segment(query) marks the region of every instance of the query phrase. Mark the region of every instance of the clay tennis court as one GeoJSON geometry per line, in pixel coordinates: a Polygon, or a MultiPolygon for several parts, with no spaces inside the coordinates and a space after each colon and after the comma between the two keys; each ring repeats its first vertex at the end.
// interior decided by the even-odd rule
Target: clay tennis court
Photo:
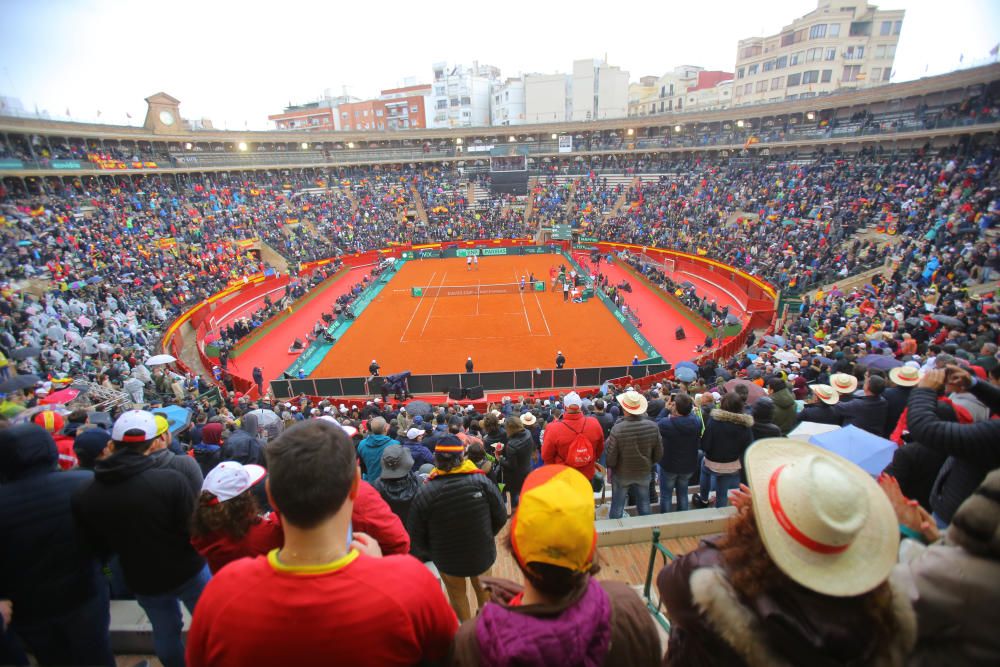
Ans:
{"type": "Polygon", "coordinates": [[[465,357],[472,356],[476,372],[555,367],[556,352],[562,350],[569,368],[628,364],[637,353],[643,359],[643,351],[596,297],[584,303],[563,302],[563,293],[551,291],[549,268],[565,261],[561,255],[526,255],[518,256],[480,257],[477,270],[468,270],[465,258],[409,260],[332,348],[310,376],[315,378],[365,376],[372,358],[377,359],[384,375],[405,370],[420,373],[464,372],[465,357]],[[532,291],[529,284],[523,293],[464,296],[431,295],[438,290],[425,290],[431,294],[420,297],[411,296],[411,287],[466,286],[514,283],[531,274],[546,283],[546,292],[532,291]]]}

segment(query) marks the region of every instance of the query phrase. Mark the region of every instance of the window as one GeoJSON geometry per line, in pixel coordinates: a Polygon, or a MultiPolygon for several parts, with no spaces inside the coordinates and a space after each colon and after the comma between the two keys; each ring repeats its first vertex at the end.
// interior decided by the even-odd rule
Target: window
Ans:
{"type": "Polygon", "coordinates": [[[768,81],[765,80],[757,82],[756,87],[756,92],[761,93],[767,91],[768,81]]]}
{"type": "Polygon", "coordinates": [[[410,107],[410,111],[415,113],[419,111],[419,107],[418,105],[414,105],[410,107]]]}
{"type": "Polygon", "coordinates": [[[775,69],[782,69],[787,66],[788,58],[787,56],[781,56],[776,59],[775,64],[775,69]]]}
{"type": "Polygon", "coordinates": [[[448,101],[444,99],[442,99],[437,101],[436,105],[436,109],[441,110],[446,109],[448,105],[448,101]]]}
{"type": "Polygon", "coordinates": [[[886,49],[885,45],[880,45],[875,47],[874,56],[877,59],[882,59],[885,57],[885,53],[886,49]]]}
{"type": "Polygon", "coordinates": [[[890,35],[892,27],[892,21],[882,21],[880,25],[880,36],[886,36],[890,35]]]}
{"type": "Polygon", "coordinates": [[[770,60],[762,63],[762,72],[768,72],[774,70],[774,60],[770,60]]]}
{"type": "Polygon", "coordinates": [[[758,64],[753,64],[748,67],[748,76],[750,76],[754,75],[758,73],[758,64]]]}
{"type": "Polygon", "coordinates": [[[776,77],[771,80],[771,87],[770,85],[771,90],[777,90],[782,88],[783,77],[776,77]]]}
{"type": "Polygon", "coordinates": [[[876,67],[871,69],[871,77],[873,81],[877,81],[881,80],[881,74],[883,69],[876,67]]]}
{"type": "Polygon", "coordinates": [[[890,59],[894,58],[895,53],[896,49],[896,45],[886,45],[886,58],[890,59]]]}
{"type": "Polygon", "coordinates": [[[823,48],[813,48],[806,51],[806,62],[809,62],[821,60],[823,56],[823,48]]]}
{"type": "Polygon", "coordinates": [[[747,94],[751,94],[753,91],[753,84],[751,83],[747,83],[744,87],[744,93],[747,94]]]}
{"type": "Polygon", "coordinates": [[[902,22],[900,19],[899,21],[895,21],[893,27],[893,34],[898,36],[901,32],[902,22]]]}
{"type": "Polygon", "coordinates": [[[346,118],[348,115],[349,114],[345,111],[340,113],[342,118],[346,118]]]}
{"type": "Polygon", "coordinates": [[[798,64],[804,61],[804,52],[800,51],[795,53],[790,56],[789,66],[793,66],[798,64]]]}
{"type": "Polygon", "coordinates": [[[827,69],[822,71],[821,78],[821,83],[829,83],[832,78],[832,70],[827,69]]]}
{"type": "Polygon", "coordinates": [[[801,79],[801,74],[797,73],[788,76],[787,79],[786,87],[794,87],[800,85],[801,79]]]}
{"type": "Polygon", "coordinates": [[[794,42],[794,33],[790,32],[789,33],[785,33],[781,35],[781,41],[780,43],[781,47],[792,45],[794,42]]]}
{"type": "Polygon", "coordinates": [[[375,111],[375,115],[378,117],[382,117],[383,115],[383,111],[380,109],[375,111]]]}
{"type": "Polygon", "coordinates": [[[844,54],[844,60],[862,60],[864,56],[864,46],[848,46],[844,54]]]}
{"type": "Polygon", "coordinates": [[[461,99],[461,103],[463,106],[467,106],[471,104],[471,100],[470,97],[462,97],[461,99]]]}
{"type": "Polygon", "coordinates": [[[828,29],[828,37],[839,37],[840,31],[840,24],[829,24],[828,29]]]}
{"type": "Polygon", "coordinates": [[[816,39],[825,37],[827,32],[827,24],[819,24],[811,27],[809,33],[809,39],[816,39]]]}
{"type": "Polygon", "coordinates": [[[803,73],[802,76],[802,84],[808,84],[817,83],[819,80],[819,70],[811,70],[803,73]]]}
{"type": "Polygon", "coordinates": [[[891,68],[887,67],[883,70],[882,82],[883,81],[887,82],[890,81],[890,80],[892,72],[891,68]]]}
{"type": "Polygon", "coordinates": [[[868,21],[863,22],[852,22],[850,25],[849,36],[853,37],[870,36],[872,31],[872,22],[868,21]]]}
{"type": "Polygon", "coordinates": [[[861,65],[848,65],[843,68],[843,73],[841,81],[845,83],[848,82],[854,82],[858,80],[858,74],[860,73],[861,65]]]}
{"type": "Polygon", "coordinates": [[[825,56],[825,61],[831,61],[835,60],[836,56],[836,48],[827,48],[825,56]]]}

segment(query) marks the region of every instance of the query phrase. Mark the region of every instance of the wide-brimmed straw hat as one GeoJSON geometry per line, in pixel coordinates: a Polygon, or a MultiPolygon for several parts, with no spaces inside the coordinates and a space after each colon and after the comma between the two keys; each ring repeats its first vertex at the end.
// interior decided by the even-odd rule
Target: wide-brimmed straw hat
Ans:
{"type": "Polygon", "coordinates": [[[811,444],[787,438],[770,438],[755,442],[746,452],[746,466],[755,516],[761,538],[770,557],[786,575],[804,587],[822,594],[839,597],[857,596],[870,591],[886,580],[897,561],[899,535],[895,513],[888,499],[872,477],[860,467],[835,454],[811,444]]]}
{"type": "Polygon", "coordinates": [[[635,415],[641,415],[646,413],[647,407],[647,399],[640,393],[631,389],[617,396],[617,400],[624,410],[629,413],[635,415]]]}
{"type": "Polygon", "coordinates": [[[893,383],[900,386],[914,386],[920,381],[920,374],[918,369],[911,366],[906,365],[890,369],[888,374],[893,383]]]}
{"type": "Polygon", "coordinates": [[[830,376],[830,384],[835,390],[841,394],[850,394],[857,390],[858,381],[855,376],[844,373],[836,373],[830,376]]]}
{"type": "Polygon", "coordinates": [[[814,394],[823,402],[829,405],[836,405],[839,401],[839,393],[829,385],[821,384],[817,384],[810,387],[814,394]]]}

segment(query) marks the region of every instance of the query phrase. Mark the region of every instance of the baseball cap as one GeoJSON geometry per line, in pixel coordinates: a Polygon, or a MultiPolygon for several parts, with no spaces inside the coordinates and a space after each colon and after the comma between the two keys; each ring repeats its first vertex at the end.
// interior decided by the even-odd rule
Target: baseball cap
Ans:
{"type": "Polygon", "coordinates": [[[511,523],[511,539],[514,555],[523,568],[530,569],[530,563],[537,562],[565,568],[575,572],[584,572],[590,569],[596,552],[597,540],[594,518],[593,492],[591,484],[579,471],[560,464],[541,466],[528,475],[522,488],[519,504],[511,523]]]}
{"type": "Polygon", "coordinates": [[[425,434],[425,432],[422,428],[412,427],[407,430],[405,435],[408,439],[413,440],[420,436],[425,434]]]}
{"type": "Polygon", "coordinates": [[[130,410],[125,412],[115,421],[112,431],[112,440],[119,442],[143,442],[151,440],[157,437],[158,425],[154,416],[151,412],[140,410],[130,410]]]}
{"type": "Polygon", "coordinates": [[[582,404],[582,400],[580,396],[575,392],[569,392],[564,398],[563,402],[566,408],[575,407],[579,408],[582,404]]]}
{"type": "Polygon", "coordinates": [[[154,414],[154,418],[156,422],[157,427],[156,436],[158,437],[169,431],[170,426],[169,422],[167,418],[160,414],[154,414]]]}
{"type": "Polygon", "coordinates": [[[384,479],[396,479],[404,477],[409,473],[413,466],[414,460],[409,450],[401,445],[396,444],[386,447],[382,454],[382,468],[381,477],[384,479]]]}
{"type": "Polygon", "coordinates": [[[320,420],[327,421],[336,426],[346,433],[349,437],[353,438],[358,432],[355,427],[340,423],[337,419],[330,415],[324,415],[318,418],[320,420]]]}
{"type": "Polygon", "coordinates": [[[253,464],[244,465],[234,461],[224,461],[211,470],[205,478],[202,487],[202,492],[206,491],[214,495],[218,502],[224,502],[236,497],[249,489],[262,479],[266,474],[266,470],[261,466],[253,464]]]}

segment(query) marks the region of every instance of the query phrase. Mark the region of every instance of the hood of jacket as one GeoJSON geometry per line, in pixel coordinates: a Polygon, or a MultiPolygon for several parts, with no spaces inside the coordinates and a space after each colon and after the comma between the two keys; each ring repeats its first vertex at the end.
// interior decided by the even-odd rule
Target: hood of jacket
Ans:
{"type": "Polygon", "coordinates": [[[244,465],[251,464],[264,465],[264,458],[263,445],[257,437],[243,430],[238,430],[227,438],[222,447],[222,456],[224,460],[236,461],[244,465]]]}
{"type": "Polygon", "coordinates": [[[749,428],[753,426],[754,421],[752,416],[740,413],[734,413],[717,408],[710,412],[710,418],[717,421],[730,423],[749,428]]]}
{"type": "Polygon", "coordinates": [[[7,481],[18,479],[40,472],[54,471],[58,458],[58,451],[53,437],[43,428],[37,424],[25,423],[0,430],[0,479],[7,481]]]}
{"type": "Polygon", "coordinates": [[[535,614],[533,607],[513,607],[499,603],[491,603],[484,606],[476,625],[476,633],[483,664],[532,665],[558,665],[568,667],[597,667],[603,665],[610,646],[611,632],[611,600],[595,579],[590,578],[580,594],[569,604],[561,608],[543,609],[539,607],[535,614]]]}
{"type": "Polygon", "coordinates": [[[891,608],[899,629],[888,643],[877,643],[867,621],[856,614],[843,612],[842,599],[819,596],[804,589],[786,589],[781,596],[765,593],[748,606],[735,590],[720,567],[696,568],[690,579],[692,601],[717,634],[744,659],[748,667],[772,667],[776,665],[872,665],[878,667],[902,665],[916,642],[916,617],[905,590],[890,581],[892,595],[891,608]]]}
{"type": "Polygon", "coordinates": [[[238,432],[243,432],[256,439],[258,435],[259,424],[257,415],[249,413],[242,416],[240,426],[238,432]]]}
{"type": "Polygon", "coordinates": [[[223,429],[223,424],[216,422],[209,422],[211,423],[206,423],[202,429],[202,442],[207,445],[221,445],[221,436],[223,429]]]}
{"type": "Polygon", "coordinates": [[[795,398],[791,391],[787,387],[769,395],[775,406],[783,409],[787,409],[795,405],[795,398]]]}
{"type": "Polygon", "coordinates": [[[403,477],[394,479],[379,478],[379,491],[386,500],[397,501],[403,501],[412,500],[419,489],[421,484],[414,473],[412,471],[403,477]]]}
{"type": "Polygon", "coordinates": [[[701,421],[693,411],[687,415],[678,415],[669,417],[669,424],[682,435],[688,436],[693,435],[701,435],[702,425],[701,421]]]}
{"type": "Polygon", "coordinates": [[[105,484],[114,484],[123,482],[147,470],[157,467],[157,462],[155,458],[127,449],[117,451],[108,458],[96,462],[94,469],[95,479],[105,484]]]}
{"type": "Polygon", "coordinates": [[[373,434],[362,440],[358,447],[375,448],[383,447],[395,441],[387,435],[373,434]]]}

